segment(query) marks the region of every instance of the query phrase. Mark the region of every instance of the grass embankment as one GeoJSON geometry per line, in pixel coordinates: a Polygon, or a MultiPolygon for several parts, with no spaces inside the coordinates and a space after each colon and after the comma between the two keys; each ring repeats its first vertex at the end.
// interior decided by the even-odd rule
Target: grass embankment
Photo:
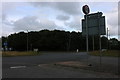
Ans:
{"type": "Polygon", "coordinates": [[[8,57],[21,56],[34,56],[40,54],[37,52],[30,51],[26,52],[28,51],[24,52],[14,51],[3,51],[2,54],[3,57],[8,57]]]}
{"type": "Polygon", "coordinates": [[[91,55],[98,56],[102,55],[103,56],[116,57],[120,57],[120,51],[118,50],[108,50],[106,51],[101,51],[101,53],[100,55],[100,51],[91,51],[89,54],[91,55]]]}

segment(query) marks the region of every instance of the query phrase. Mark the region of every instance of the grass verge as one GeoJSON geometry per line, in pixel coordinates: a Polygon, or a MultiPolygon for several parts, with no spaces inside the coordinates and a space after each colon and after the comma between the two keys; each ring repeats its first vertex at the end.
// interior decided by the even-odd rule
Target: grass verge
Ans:
{"type": "Polygon", "coordinates": [[[101,55],[99,51],[92,51],[88,53],[91,55],[98,56],[102,55],[103,56],[116,57],[120,57],[120,51],[118,50],[106,50],[108,51],[103,51],[102,50],[101,55]]]}
{"type": "Polygon", "coordinates": [[[31,51],[25,52],[13,51],[3,51],[2,53],[2,57],[8,57],[21,56],[34,56],[39,54],[40,53],[31,51]]]}

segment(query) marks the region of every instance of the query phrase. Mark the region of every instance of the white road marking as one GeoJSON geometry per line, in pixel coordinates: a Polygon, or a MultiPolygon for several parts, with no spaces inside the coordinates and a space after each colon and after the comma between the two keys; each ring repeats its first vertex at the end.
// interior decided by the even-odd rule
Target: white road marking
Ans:
{"type": "Polygon", "coordinates": [[[12,68],[10,69],[17,68],[25,68],[27,66],[14,66],[9,68],[12,68]]]}

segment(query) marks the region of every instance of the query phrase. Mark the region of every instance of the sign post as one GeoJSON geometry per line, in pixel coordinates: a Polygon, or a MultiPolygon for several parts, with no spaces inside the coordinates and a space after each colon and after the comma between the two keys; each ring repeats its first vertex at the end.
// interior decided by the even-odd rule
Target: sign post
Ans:
{"type": "Polygon", "coordinates": [[[100,28],[100,13],[98,11],[98,25],[99,37],[99,44],[100,56],[100,68],[101,66],[101,55],[102,57],[101,52],[101,41],[100,28]]]}
{"type": "Polygon", "coordinates": [[[89,50],[89,46],[88,43],[89,45],[88,40],[88,31],[87,20],[87,14],[89,14],[90,10],[88,6],[89,5],[84,5],[82,9],[83,9],[83,13],[86,14],[85,17],[86,15],[86,26],[85,24],[86,28],[86,48],[87,54],[89,50]]]}
{"type": "Polygon", "coordinates": [[[88,54],[89,49],[89,45],[88,38],[88,33],[87,20],[87,13],[86,16],[86,50],[88,54]]]}
{"type": "Polygon", "coordinates": [[[93,44],[93,52],[94,50],[94,35],[92,36],[93,44]]]}
{"type": "Polygon", "coordinates": [[[86,37],[86,49],[88,54],[88,35],[89,35],[93,36],[93,51],[94,49],[94,36],[96,35],[100,36],[99,37],[99,45],[100,59],[100,67],[101,65],[101,55],[102,57],[101,51],[102,47],[101,49],[101,35],[105,35],[106,33],[106,32],[105,28],[106,30],[105,25],[105,16],[102,16],[103,13],[101,12],[90,14],[88,14],[89,12],[90,11],[88,6],[87,5],[83,6],[83,13],[85,14],[84,18],[86,19],[82,19],[82,35],[85,35],[86,37]]]}
{"type": "MultiPolygon", "coordinates": [[[[83,9],[83,13],[85,14],[86,22],[85,26],[86,30],[85,29],[86,33],[86,50],[88,55],[89,50],[89,46],[88,37],[88,32],[89,34],[88,29],[88,21],[87,17],[88,19],[88,15],[90,11],[90,10],[88,6],[89,5],[84,5],[82,9],[83,9]]],[[[91,66],[91,64],[88,64],[88,66],[91,66]]],[[[88,62],[88,57],[87,59],[87,64],[88,62]]]]}

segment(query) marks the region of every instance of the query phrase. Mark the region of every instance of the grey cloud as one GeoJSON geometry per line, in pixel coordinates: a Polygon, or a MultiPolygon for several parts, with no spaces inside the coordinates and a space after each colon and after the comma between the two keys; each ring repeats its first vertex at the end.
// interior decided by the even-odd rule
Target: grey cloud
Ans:
{"type": "Polygon", "coordinates": [[[21,3],[17,2],[3,2],[2,5],[2,13],[7,13],[12,10],[15,10],[16,7],[24,3],[19,4],[21,3]]]}
{"type": "Polygon", "coordinates": [[[81,18],[80,16],[74,16],[72,21],[70,22],[65,22],[64,24],[67,26],[76,30],[82,31],[81,28],[82,27],[81,24],[81,20],[80,22],[81,18]]]}
{"type": "Polygon", "coordinates": [[[120,41],[120,2],[118,2],[118,37],[120,41]]]}
{"type": "Polygon", "coordinates": [[[117,26],[118,24],[118,15],[117,11],[115,12],[107,13],[106,15],[107,19],[106,19],[109,25],[113,26],[117,26]]]}
{"type": "Polygon", "coordinates": [[[75,15],[80,14],[81,13],[80,8],[81,10],[80,5],[80,3],[76,2],[64,2],[60,3],[57,3],[56,8],[68,14],[75,15]]]}
{"type": "Polygon", "coordinates": [[[2,17],[2,21],[6,20],[6,16],[3,12],[2,17]]]}
{"type": "Polygon", "coordinates": [[[49,30],[54,29],[57,27],[58,27],[54,22],[46,19],[42,20],[44,19],[40,20],[38,20],[40,19],[35,16],[28,16],[30,17],[25,17],[16,21],[15,23],[14,21],[14,27],[15,25],[14,29],[15,31],[22,30],[36,30],[49,29],[49,30]]]}
{"type": "Polygon", "coordinates": [[[2,22],[1,20],[2,24],[3,24],[11,26],[13,26],[12,22],[7,20],[7,15],[6,14],[2,14],[2,20],[1,18],[2,22]]]}
{"type": "Polygon", "coordinates": [[[118,36],[118,29],[116,25],[115,28],[110,27],[109,29],[110,35],[111,36],[118,36]]]}
{"type": "Polygon", "coordinates": [[[106,27],[108,27],[110,31],[109,31],[111,36],[117,36],[118,35],[118,31],[119,27],[118,29],[119,25],[118,27],[119,23],[118,17],[119,18],[117,7],[115,8],[108,13],[105,13],[106,21],[106,27]]]}
{"type": "Polygon", "coordinates": [[[14,30],[27,30],[29,28],[30,29],[34,29],[34,27],[35,27],[39,24],[36,20],[37,18],[33,16],[31,17],[25,17],[14,22],[14,27],[15,25],[14,30]]]}
{"type": "Polygon", "coordinates": [[[65,21],[70,19],[70,17],[68,16],[63,15],[59,15],[55,18],[62,21],[65,21]]]}
{"type": "Polygon", "coordinates": [[[56,2],[31,2],[29,3],[36,7],[40,7],[38,6],[45,7],[54,7],[56,4],[56,2]]]}
{"type": "Polygon", "coordinates": [[[76,15],[81,14],[81,10],[80,3],[78,2],[32,2],[31,4],[36,7],[47,7],[54,8],[55,9],[63,12],[70,15],[76,15]]]}

